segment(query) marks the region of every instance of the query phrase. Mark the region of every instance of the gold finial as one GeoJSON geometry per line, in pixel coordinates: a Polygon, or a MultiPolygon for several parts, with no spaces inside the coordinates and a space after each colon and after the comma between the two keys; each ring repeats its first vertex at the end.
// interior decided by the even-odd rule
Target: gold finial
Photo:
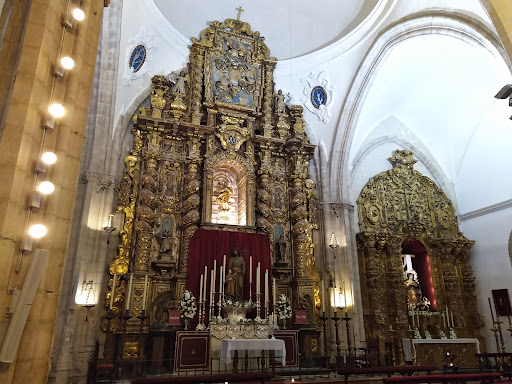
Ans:
{"type": "Polygon", "coordinates": [[[238,11],[237,19],[238,21],[240,20],[241,12],[245,11],[244,10],[240,5],[238,8],[235,9],[238,11]]]}

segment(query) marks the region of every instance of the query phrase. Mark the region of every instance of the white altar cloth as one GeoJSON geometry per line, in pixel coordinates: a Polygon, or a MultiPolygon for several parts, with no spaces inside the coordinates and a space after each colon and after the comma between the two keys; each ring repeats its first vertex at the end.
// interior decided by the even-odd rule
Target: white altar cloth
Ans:
{"type": "Polygon", "coordinates": [[[403,345],[404,354],[407,361],[412,361],[414,356],[416,355],[416,345],[421,344],[475,344],[475,346],[477,353],[480,353],[479,344],[479,340],[475,338],[459,338],[457,339],[412,339],[412,352],[411,349],[411,339],[402,339],[403,345]]]}
{"type": "Polygon", "coordinates": [[[286,349],[284,340],[278,339],[223,339],[221,342],[221,349],[220,358],[225,360],[227,364],[231,363],[231,351],[255,351],[271,350],[275,351],[275,358],[281,358],[282,366],[286,366],[286,349]]]}

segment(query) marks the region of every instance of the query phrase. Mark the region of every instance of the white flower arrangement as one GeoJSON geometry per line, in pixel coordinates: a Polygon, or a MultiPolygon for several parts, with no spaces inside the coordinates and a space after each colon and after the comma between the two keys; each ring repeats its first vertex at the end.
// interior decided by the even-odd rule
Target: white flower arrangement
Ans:
{"type": "Polygon", "coordinates": [[[278,299],[276,303],[276,309],[279,319],[287,319],[292,317],[292,312],[291,303],[289,299],[283,294],[281,294],[278,299]]]}
{"type": "Polygon", "coordinates": [[[197,308],[196,299],[193,294],[189,291],[185,290],[180,301],[179,307],[180,311],[181,318],[186,319],[192,319],[195,315],[197,311],[197,308]]]}
{"type": "Polygon", "coordinates": [[[221,305],[224,307],[228,307],[245,308],[253,308],[255,307],[255,303],[251,301],[234,301],[230,299],[229,299],[221,301],[221,305]]]}

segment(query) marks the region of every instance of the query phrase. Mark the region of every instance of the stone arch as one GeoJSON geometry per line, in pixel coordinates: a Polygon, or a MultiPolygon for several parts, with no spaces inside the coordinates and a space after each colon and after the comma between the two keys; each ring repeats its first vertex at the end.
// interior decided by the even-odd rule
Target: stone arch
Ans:
{"type": "Polygon", "coordinates": [[[348,153],[347,148],[349,148],[364,100],[380,68],[391,49],[397,44],[410,38],[425,35],[436,34],[456,38],[472,45],[482,47],[496,56],[501,56],[510,67],[510,61],[497,36],[485,26],[466,16],[457,14],[448,14],[443,11],[425,11],[402,19],[391,25],[379,35],[369,50],[353,80],[341,112],[336,137],[333,142],[333,147],[342,149],[333,152],[331,178],[336,179],[341,175],[343,179],[343,183],[338,183],[332,190],[335,195],[328,198],[335,199],[340,195],[343,201],[349,198],[350,173],[346,171],[349,165],[348,153]]]}

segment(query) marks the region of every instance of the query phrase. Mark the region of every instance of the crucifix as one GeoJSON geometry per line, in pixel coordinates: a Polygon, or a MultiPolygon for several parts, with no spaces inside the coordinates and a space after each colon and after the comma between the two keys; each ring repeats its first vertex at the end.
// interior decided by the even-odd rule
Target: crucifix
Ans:
{"type": "Polygon", "coordinates": [[[241,12],[245,11],[244,10],[240,5],[238,8],[235,9],[238,11],[237,19],[238,21],[240,20],[241,12]]]}

